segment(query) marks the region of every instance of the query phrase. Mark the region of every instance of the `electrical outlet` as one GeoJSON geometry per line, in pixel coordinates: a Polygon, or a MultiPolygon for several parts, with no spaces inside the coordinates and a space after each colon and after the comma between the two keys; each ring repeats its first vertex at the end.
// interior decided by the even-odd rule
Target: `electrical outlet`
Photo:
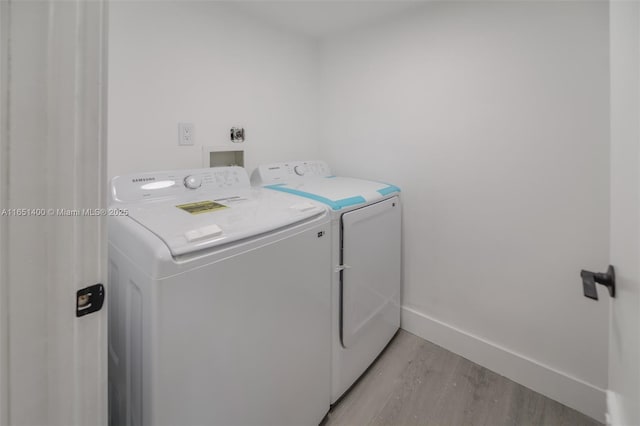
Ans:
{"type": "Polygon", "coordinates": [[[194,144],[194,123],[178,123],[179,138],[178,141],[179,145],[189,146],[194,144]]]}

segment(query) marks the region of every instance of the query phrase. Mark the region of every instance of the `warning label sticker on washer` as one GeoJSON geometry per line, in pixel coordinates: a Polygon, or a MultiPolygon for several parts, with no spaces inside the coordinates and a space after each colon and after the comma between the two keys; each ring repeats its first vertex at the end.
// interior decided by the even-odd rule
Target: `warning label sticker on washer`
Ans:
{"type": "Polygon", "coordinates": [[[222,204],[217,203],[213,201],[202,201],[198,202],[178,205],[176,207],[194,215],[199,214],[206,213],[222,209],[229,208],[222,204]]]}

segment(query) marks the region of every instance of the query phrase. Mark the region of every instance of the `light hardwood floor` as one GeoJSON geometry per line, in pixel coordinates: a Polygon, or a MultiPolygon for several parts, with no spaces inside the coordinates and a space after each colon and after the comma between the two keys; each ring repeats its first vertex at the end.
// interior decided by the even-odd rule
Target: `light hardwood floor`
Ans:
{"type": "Polygon", "coordinates": [[[354,425],[485,425],[489,426],[510,425],[565,425],[569,426],[588,425],[601,425],[597,421],[457,355],[401,329],[379,358],[352,388],[330,411],[324,426],[354,425]]]}

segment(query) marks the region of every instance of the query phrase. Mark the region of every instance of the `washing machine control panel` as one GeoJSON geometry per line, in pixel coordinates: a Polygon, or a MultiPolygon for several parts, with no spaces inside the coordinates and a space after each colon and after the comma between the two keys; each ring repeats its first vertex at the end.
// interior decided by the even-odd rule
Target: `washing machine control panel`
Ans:
{"type": "Polygon", "coordinates": [[[295,161],[297,162],[275,163],[260,166],[253,172],[251,180],[254,185],[265,185],[295,181],[302,178],[323,177],[327,177],[331,176],[331,171],[327,163],[320,161],[295,161]]]}
{"type": "Polygon", "coordinates": [[[160,172],[142,173],[115,177],[111,183],[111,202],[134,202],[142,200],[157,199],[190,193],[203,192],[224,189],[232,189],[249,188],[250,184],[248,174],[244,168],[232,166],[234,167],[220,167],[186,170],[160,172]]]}

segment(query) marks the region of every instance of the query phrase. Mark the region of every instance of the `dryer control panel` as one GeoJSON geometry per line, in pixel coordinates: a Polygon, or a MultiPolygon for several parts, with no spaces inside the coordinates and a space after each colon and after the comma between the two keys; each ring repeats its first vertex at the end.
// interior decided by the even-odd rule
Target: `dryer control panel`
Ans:
{"type": "Polygon", "coordinates": [[[259,166],[253,173],[251,179],[252,184],[257,186],[289,182],[295,181],[300,179],[316,177],[331,177],[331,171],[327,163],[320,161],[294,161],[292,162],[267,164],[259,166]]]}
{"type": "Polygon", "coordinates": [[[244,168],[234,166],[232,167],[219,167],[198,169],[143,173],[119,176],[112,179],[110,195],[112,202],[137,202],[143,200],[158,199],[202,191],[211,191],[225,189],[249,188],[250,184],[248,174],[244,168]]]}

